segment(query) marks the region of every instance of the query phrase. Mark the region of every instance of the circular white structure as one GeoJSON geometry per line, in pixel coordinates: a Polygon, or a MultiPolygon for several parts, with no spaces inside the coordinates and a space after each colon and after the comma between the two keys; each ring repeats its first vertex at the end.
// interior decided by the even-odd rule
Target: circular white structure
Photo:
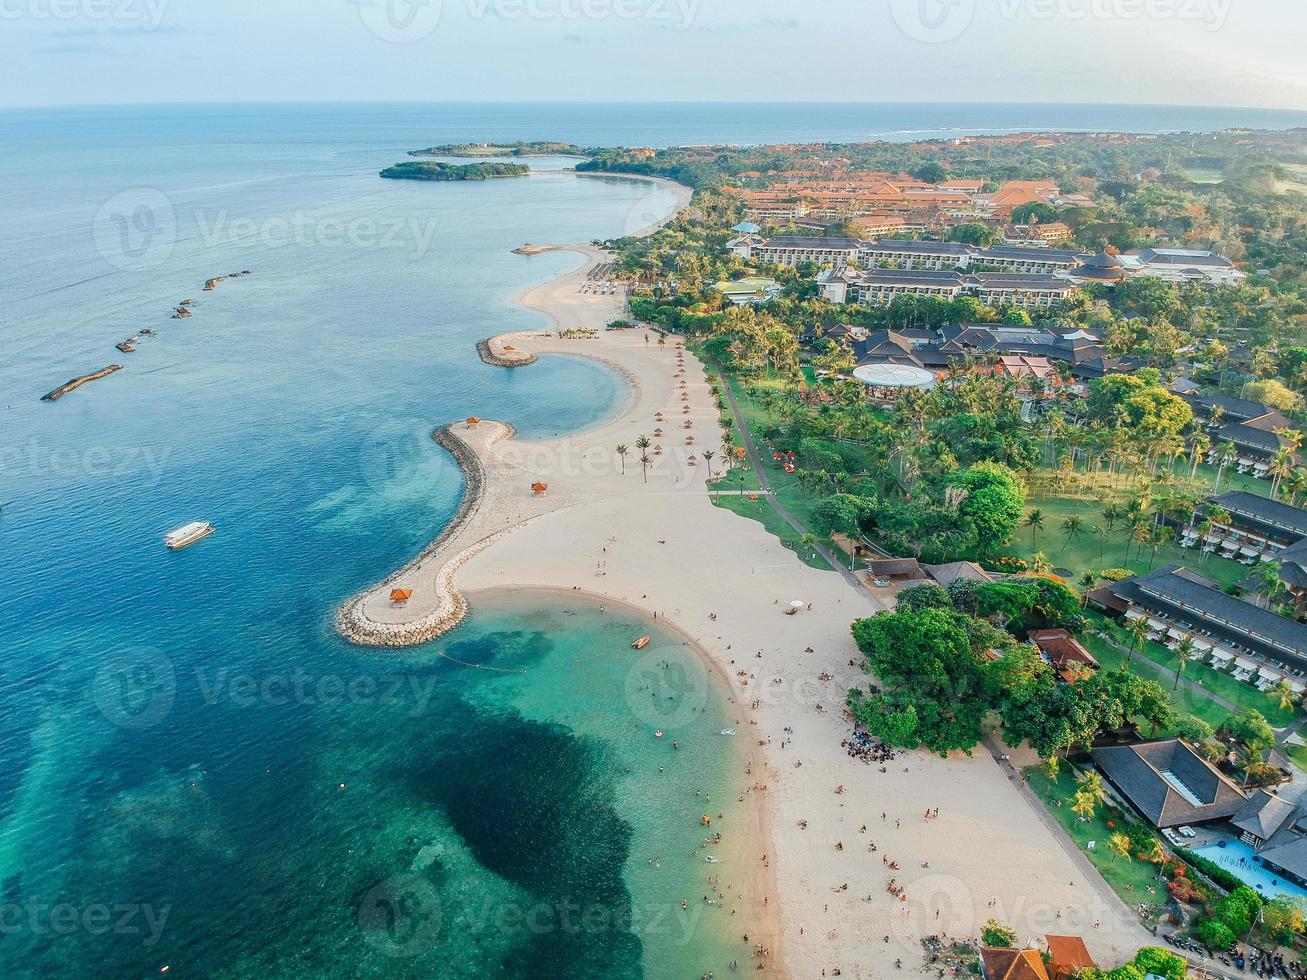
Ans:
{"type": "Polygon", "coordinates": [[[936,386],[937,380],[933,373],[925,369],[907,365],[886,364],[863,365],[854,370],[853,376],[868,387],[901,389],[912,388],[927,390],[936,386]]]}

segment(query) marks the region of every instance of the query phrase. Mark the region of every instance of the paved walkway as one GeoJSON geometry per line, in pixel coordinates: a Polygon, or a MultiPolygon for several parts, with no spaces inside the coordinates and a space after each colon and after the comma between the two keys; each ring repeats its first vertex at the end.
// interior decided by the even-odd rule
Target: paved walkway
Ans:
{"type": "MultiPolygon", "coordinates": [[[[799,534],[806,534],[810,531],[787,510],[776,499],[748,428],[740,412],[731,387],[719,363],[713,361],[713,367],[722,384],[724,393],[735,420],[747,457],[758,479],[762,494],[775,512],[799,534]]],[[[874,598],[867,592],[865,584],[821,543],[814,540],[811,547],[836,570],[840,573],[851,586],[871,602],[875,602],[874,598]]]]}

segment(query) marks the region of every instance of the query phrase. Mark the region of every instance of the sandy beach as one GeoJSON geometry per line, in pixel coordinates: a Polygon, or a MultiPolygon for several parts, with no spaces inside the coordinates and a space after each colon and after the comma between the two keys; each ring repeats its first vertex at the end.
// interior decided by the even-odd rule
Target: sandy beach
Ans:
{"type": "MultiPolygon", "coordinates": [[[[706,480],[721,469],[722,434],[704,366],[676,340],[641,330],[603,331],[623,310],[623,297],[579,291],[588,271],[605,256],[592,246],[566,246],[585,256],[583,268],[525,293],[520,303],[551,318],[556,330],[594,329],[594,339],[563,339],[541,329],[490,339],[495,357],[587,356],[602,361],[628,379],[628,393],[608,421],[547,442],[515,439],[510,420],[449,420],[444,439],[469,469],[469,500],[452,529],[416,561],[343,607],[338,624],[356,642],[385,646],[424,642],[454,627],[467,610],[463,592],[492,589],[577,590],[636,608],[678,630],[731,685],[739,715],[738,733],[757,754],[751,773],[764,804],[749,869],[721,869],[727,875],[756,875],[770,972],[799,976],[883,977],[923,965],[922,936],[974,937],[990,916],[1012,924],[1023,941],[1050,933],[1083,935],[1092,953],[1113,967],[1150,938],[1098,879],[1087,875],[1000,764],[984,751],[945,760],[916,753],[900,755],[882,767],[852,758],[840,744],[852,731],[841,710],[849,686],[866,683],[848,624],[883,608],[880,599],[833,574],[808,567],[757,524],[712,505],[706,480]],[[649,437],[651,466],[642,467],[636,440],[649,437]],[[396,587],[414,591],[403,606],[389,601],[396,587]],[[784,612],[793,599],[804,603],[795,616],[784,612]],[[886,890],[893,878],[903,897],[886,890]]],[[[482,370],[533,370],[486,366],[482,370]]]]}

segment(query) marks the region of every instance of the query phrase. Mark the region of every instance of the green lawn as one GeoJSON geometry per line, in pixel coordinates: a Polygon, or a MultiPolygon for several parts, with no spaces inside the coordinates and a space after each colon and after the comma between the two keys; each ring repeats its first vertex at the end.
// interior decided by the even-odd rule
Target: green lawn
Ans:
{"type": "MultiPolygon", "coordinates": [[[[1274,728],[1283,728],[1300,715],[1297,709],[1286,711],[1281,708],[1276,698],[1258,691],[1254,686],[1239,681],[1230,674],[1216,670],[1205,664],[1191,660],[1184,668],[1183,678],[1242,710],[1252,708],[1261,712],[1274,728]]],[[[1177,656],[1163,645],[1147,641],[1133,657],[1132,670],[1157,681],[1169,691],[1174,687],[1177,656]]],[[[1219,725],[1229,713],[1223,706],[1199,697],[1193,690],[1182,683],[1173,696],[1177,709],[1183,713],[1196,715],[1214,726],[1219,725]]],[[[1127,656],[1101,638],[1090,635],[1088,630],[1082,641],[1104,665],[1122,666],[1127,656]]],[[[1121,625],[1091,611],[1088,615],[1090,630],[1100,630],[1109,634],[1117,644],[1130,647],[1134,641],[1121,625]]]]}
{"type": "Polygon", "coordinates": [[[1043,767],[1039,766],[1024,770],[1027,783],[1044,802],[1055,819],[1118,895],[1131,906],[1144,902],[1160,904],[1166,900],[1167,894],[1165,887],[1157,882],[1158,869],[1156,865],[1133,858],[1117,857],[1107,847],[1107,841],[1112,834],[1125,831],[1129,819],[1103,805],[1099,806],[1094,817],[1087,822],[1080,819],[1071,811],[1072,799],[1076,791],[1075,777],[1069,766],[1064,766],[1057,783],[1052,781],[1043,767]],[[1088,850],[1089,841],[1097,841],[1095,850],[1088,850]],[[1156,889],[1152,894],[1148,890],[1149,885],[1156,889]],[[1116,826],[1107,827],[1110,821],[1116,826]]]}
{"type": "Polygon", "coordinates": [[[1283,749],[1296,766],[1303,771],[1307,771],[1307,746],[1284,745],[1283,749]]]}
{"type": "Polygon", "coordinates": [[[1043,530],[1021,527],[1006,550],[1029,561],[1036,552],[1042,552],[1055,568],[1069,570],[1073,585],[1083,572],[1114,568],[1127,568],[1138,574],[1170,564],[1185,565],[1227,588],[1248,577],[1252,570],[1236,562],[1213,555],[1203,556],[1198,549],[1183,549],[1173,542],[1161,545],[1154,556],[1151,550],[1129,542],[1127,529],[1119,524],[1106,536],[1098,534],[1098,529],[1104,527],[1100,506],[1096,501],[1080,497],[1040,496],[1032,494],[1027,501],[1027,514],[1038,509],[1043,517],[1043,530]],[[1080,517],[1085,529],[1078,537],[1071,537],[1062,529],[1063,521],[1073,517],[1080,517]]]}

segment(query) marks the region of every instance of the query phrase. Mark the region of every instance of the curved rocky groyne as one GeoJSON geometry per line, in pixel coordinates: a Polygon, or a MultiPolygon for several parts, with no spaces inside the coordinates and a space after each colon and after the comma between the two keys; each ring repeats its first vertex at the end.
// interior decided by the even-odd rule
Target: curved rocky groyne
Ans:
{"type": "Polygon", "coordinates": [[[536,355],[526,352],[513,352],[520,356],[510,359],[496,354],[492,348],[490,339],[478,341],[476,348],[481,360],[488,365],[509,368],[515,368],[535,363],[538,359],[536,355]]]}
{"type": "MultiPolygon", "coordinates": [[[[467,601],[454,585],[455,574],[460,567],[503,535],[505,531],[493,533],[446,559],[436,572],[432,581],[423,585],[435,589],[439,597],[438,605],[432,612],[416,620],[401,624],[380,623],[366,617],[364,606],[368,599],[396,584],[419,566],[437,559],[441,551],[464,529],[479,510],[485,487],[485,471],[481,460],[473,448],[447,425],[433,432],[434,440],[449,451],[464,474],[466,483],[464,494],[456,515],[440,534],[410,562],[383,581],[350,598],[342,607],[337,617],[337,627],[348,640],[361,645],[393,647],[411,646],[432,640],[455,628],[467,614],[467,601]]],[[[516,430],[502,422],[505,439],[514,435],[516,430]]]]}

